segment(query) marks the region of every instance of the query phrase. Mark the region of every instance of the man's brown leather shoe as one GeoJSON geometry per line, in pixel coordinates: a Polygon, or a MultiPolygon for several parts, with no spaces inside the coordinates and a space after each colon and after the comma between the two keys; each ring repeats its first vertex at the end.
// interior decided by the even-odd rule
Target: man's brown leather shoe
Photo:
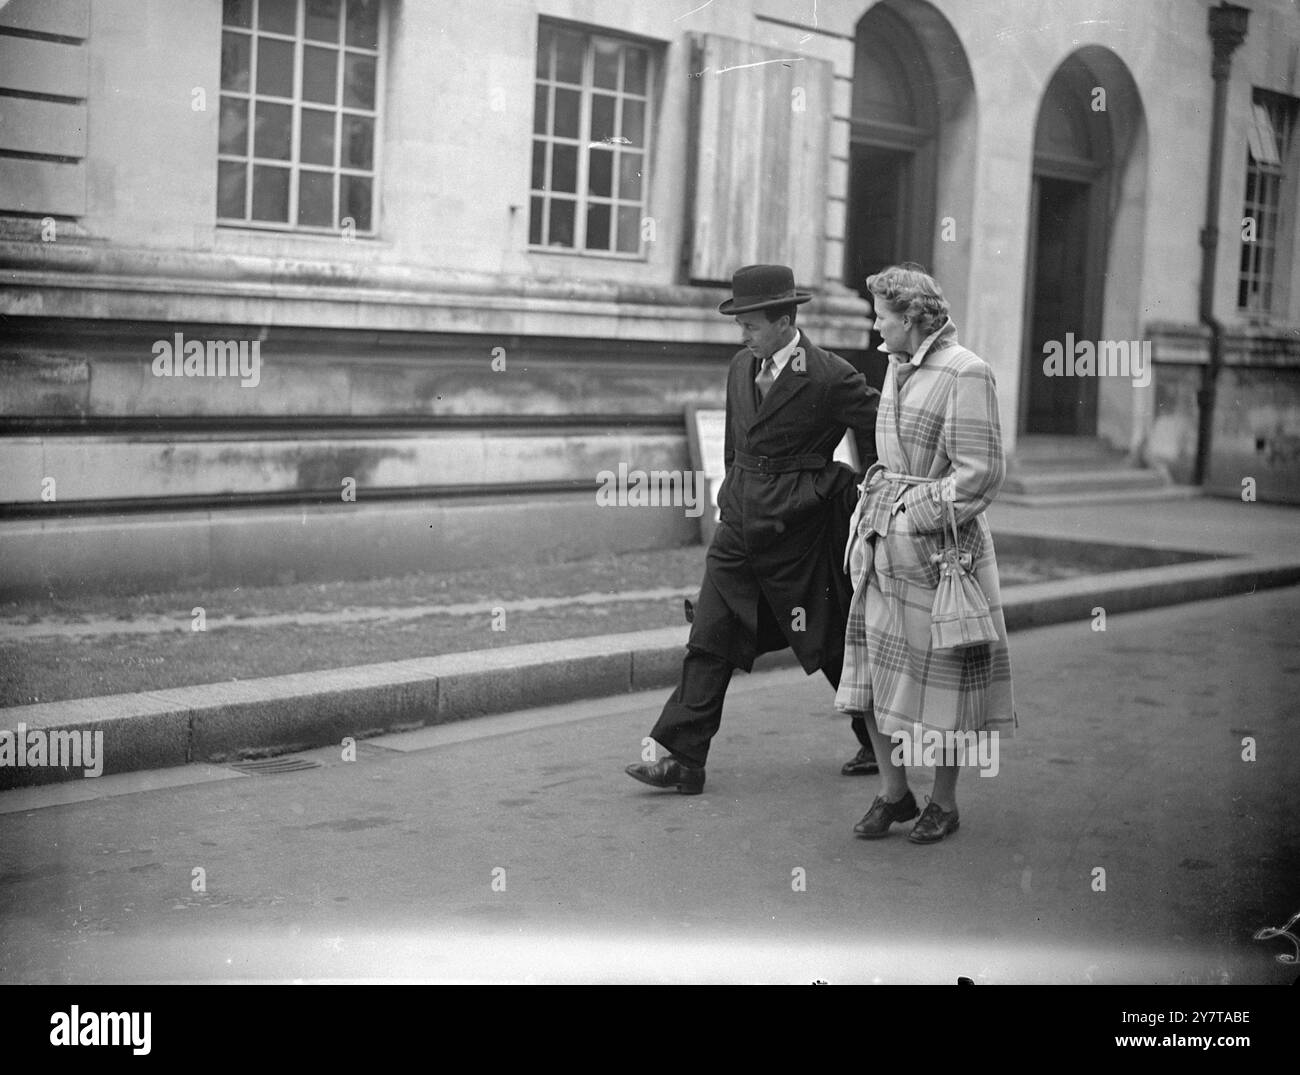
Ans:
{"type": "Polygon", "coordinates": [[[889,803],[881,796],[876,797],[869,811],[854,828],[854,833],[861,838],[881,838],[889,835],[890,825],[896,822],[904,822],[916,817],[919,811],[913,794],[909,789],[903,798],[895,803],[889,803]]]}
{"type": "Polygon", "coordinates": [[[870,775],[876,773],[880,770],[872,746],[863,746],[854,758],[844,764],[841,770],[841,775],[870,775]]]}
{"type": "Polygon", "coordinates": [[[951,811],[945,811],[937,803],[927,800],[927,806],[909,835],[909,840],[915,843],[932,843],[940,841],[959,828],[959,817],[956,807],[951,811]]]}
{"type": "Polygon", "coordinates": [[[658,788],[675,788],[680,794],[698,794],[702,792],[705,780],[705,768],[687,766],[669,756],[651,764],[636,764],[627,766],[624,772],[641,782],[658,788]]]}

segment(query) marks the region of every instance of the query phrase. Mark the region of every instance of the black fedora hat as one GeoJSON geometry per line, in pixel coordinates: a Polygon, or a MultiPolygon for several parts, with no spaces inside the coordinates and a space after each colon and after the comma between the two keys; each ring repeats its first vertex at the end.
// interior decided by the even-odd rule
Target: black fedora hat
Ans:
{"type": "Polygon", "coordinates": [[[733,275],[733,297],[720,304],[719,312],[727,315],[743,313],[774,306],[805,303],[812,298],[811,293],[795,290],[793,272],[789,267],[780,265],[752,265],[739,268],[733,275]]]}

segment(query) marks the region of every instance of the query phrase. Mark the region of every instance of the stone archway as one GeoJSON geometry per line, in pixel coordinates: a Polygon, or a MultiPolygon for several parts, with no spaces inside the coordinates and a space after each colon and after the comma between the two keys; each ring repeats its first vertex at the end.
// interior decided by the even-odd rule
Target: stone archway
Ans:
{"type": "Polygon", "coordinates": [[[1140,289],[1146,173],[1145,121],[1138,89],[1122,60],[1103,46],[1088,46],[1072,53],[1058,66],[1044,92],[1035,128],[1025,287],[1026,295],[1019,405],[1019,432],[1032,436],[1099,437],[1130,450],[1142,436],[1143,417],[1136,408],[1131,379],[1045,376],[1044,347],[1058,345],[1065,349],[1071,341],[1140,340],[1140,289]]]}
{"type": "Polygon", "coordinates": [[[868,9],[856,25],[854,77],[851,110],[848,213],[843,283],[863,294],[865,276],[893,262],[909,260],[924,263],[943,286],[959,324],[964,313],[970,262],[971,221],[974,193],[969,177],[975,173],[976,119],[974,83],[964,49],[951,24],[939,10],[923,0],[884,0],[868,9]]]}

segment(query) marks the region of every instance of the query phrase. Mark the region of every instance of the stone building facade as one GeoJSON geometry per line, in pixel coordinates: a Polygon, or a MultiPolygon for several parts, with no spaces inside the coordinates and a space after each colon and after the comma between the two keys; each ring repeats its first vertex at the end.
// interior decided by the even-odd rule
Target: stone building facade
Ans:
{"type": "Polygon", "coordinates": [[[351,577],[678,544],[696,539],[698,522],[679,509],[602,510],[593,495],[602,469],[689,470],[684,408],[720,404],[736,326],[715,311],[735,266],[758,261],[787,262],[816,297],[800,314],[800,327],[880,381],[861,292],[864,274],[899,259],[925,263],[946,288],[963,341],[995,369],[1010,453],[1048,435],[1054,453],[1097,447],[1234,496],[1248,477],[1262,500],[1300,496],[1300,265],[1297,248],[1299,10],[1289,0],[1250,0],[1239,8],[1245,36],[1229,51],[1222,147],[1212,145],[1211,5],[1197,0],[828,0],[650,4],[605,0],[9,0],[0,9],[0,578],[5,593],[351,577]],[[1222,153],[1211,306],[1223,332],[1205,460],[1196,473],[1211,338],[1198,303],[1212,152],[1222,153]],[[1046,376],[1056,352],[1083,376],[1046,376]]]}

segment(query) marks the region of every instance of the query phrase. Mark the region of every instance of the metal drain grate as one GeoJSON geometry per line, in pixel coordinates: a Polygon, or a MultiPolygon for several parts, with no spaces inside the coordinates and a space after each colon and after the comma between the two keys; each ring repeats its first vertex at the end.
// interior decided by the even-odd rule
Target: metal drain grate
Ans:
{"type": "Polygon", "coordinates": [[[238,771],[253,775],[270,775],[314,769],[322,766],[322,762],[297,757],[284,756],[251,760],[230,764],[229,767],[238,771]]]}

